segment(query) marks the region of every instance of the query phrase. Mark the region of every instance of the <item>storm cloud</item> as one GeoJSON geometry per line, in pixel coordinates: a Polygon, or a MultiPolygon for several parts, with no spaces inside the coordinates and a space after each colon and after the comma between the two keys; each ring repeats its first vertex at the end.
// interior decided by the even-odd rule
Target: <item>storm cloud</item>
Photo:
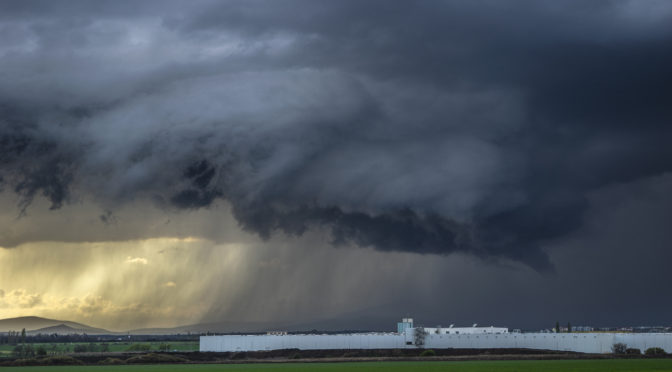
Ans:
{"type": "Polygon", "coordinates": [[[169,211],[192,211],[225,200],[242,228],[270,240],[277,233],[301,235],[310,230],[328,231],[332,243],[429,254],[465,253],[488,259],[514,259],[542,271],[552,266],[542,246],[567,236],[582,227],[591,191],[661,175],[672,170],[671,87],[672,81],[672,5],[662,1],[516,1],[333,2],[307,1],[136,2],[70,2],[62,7],[49,2],[3,1],[0,19],[0,175],[4,191],[18,194],[17,213],[30,213],[34,198],[45,197],[54,209],[92,197],[109,215],[125,204],[145,199],[169,211]]]}

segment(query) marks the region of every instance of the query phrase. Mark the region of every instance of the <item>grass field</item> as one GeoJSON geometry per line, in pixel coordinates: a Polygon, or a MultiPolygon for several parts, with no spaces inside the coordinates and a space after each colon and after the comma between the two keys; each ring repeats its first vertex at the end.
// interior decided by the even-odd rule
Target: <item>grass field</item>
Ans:
{"type": "Polygon", "coordinates": [[[197,372],[241,372],[306,371],[331,372],[350,371],[354,372],[375,371],[405,371],[418,372],[422,371],[477,372],[530,372],[534,371],[557,372],[586,372],[590,371],[619,372],[672,371],[672,359],[639,359],[635,360],[572,360],[550,361],[497,361],[437,362],[378,362],[356,363],[304,363],[270,364],[218,365],[214,364],[204,365],[146,365],[112,366],[84,366],[76,367],[72,366],[44,367],[14,367],[0,368],[4,372],[16,371],[21,372],[63,372],[70,371],[119,372],[142,371],[159,372],[163,371],[172,372],[192,371],[197,372]]]}
{"type": "MultiPolygon", "coordinates": [[[[166,341],[164,342],[108,342],[108,347],[110,352],[121,352],[126,351],[134,345],[138,344],[150,346],[148,351],[155,351],[159,350],[159,345],[163,343],[170,345],[170,351],[199,351],[199,341],[166,341]]],[[[76,345],[82,345],[89,346],[91,343],[32,343],[31,345],[35,349],[41,346],[49,353],[54,353],[59,354],[74,351],[76,345]]],[[[6,345],[0,345],[0,357],[5,356],[10,356],[15,346],[4,344],[6,345]]],[[[94,342],[97,351],[102,350],[102,344],[105,342],[94,342]]]]}

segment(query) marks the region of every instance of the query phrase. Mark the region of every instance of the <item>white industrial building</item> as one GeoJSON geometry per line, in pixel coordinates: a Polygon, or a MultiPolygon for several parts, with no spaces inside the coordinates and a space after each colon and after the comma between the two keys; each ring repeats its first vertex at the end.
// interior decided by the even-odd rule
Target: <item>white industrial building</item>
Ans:
{"type": "Polygon", "coordinates": [[[519,348],[596,353],[610,353],[614,344],[623,343],[632,348],[638,348],[643,351],[651,347],[661,347],[667,352],[672,352],[672,333],[509,333],[507,328],[497,327],[443,327],[426,328],[413,326],[413,319],[405,318],[397,325],[397,332],[385,333],[319,334],[290,334],[278,333],[262,335],[238,335],[200,336],[200,351],[207,352],[256,351],[287,349],[317,350],[336,349],[391,349],[414,348],[440,349],[445,348],[519,348]]]}

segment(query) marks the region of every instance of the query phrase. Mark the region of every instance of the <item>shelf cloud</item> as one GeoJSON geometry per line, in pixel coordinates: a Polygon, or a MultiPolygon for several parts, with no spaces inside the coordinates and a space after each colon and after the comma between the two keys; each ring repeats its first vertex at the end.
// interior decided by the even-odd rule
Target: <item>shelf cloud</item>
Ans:
{"type": "MultiPolygon", "coordinates": [[[[28,219],[87,203],[100,209],[97,224],[126,227],[119,212],[135,205],[151,205],[172,218],[226,204],[240,229],[271,242],[280,236],[297,237],[312,231],[326,236],[330,245],[369,247],[381,252],[408,252],[426,255],[462,254],[496,262],[516,261],[543,273],[556,270],[546,248],[585,230],[591,197],[608,188],[656,179],[672,172],[672,113],[669,88],[672,84],[672,5],[664,1],[514,1],[423,1],[419,2],[290,0],[286,1],[101,2],[73,1],[60,5],[39,1],[2,1],[0,24],[0,184],[4,196],[13,195],[16,218],[28,219]]],[[[30,235],[8,230],[0,232],[0,246],[10,247],[37,240],[62,240],[63,232],[30,235]]],[[[141,231],[161,231],[158,218],[137,223],[141,226],[119,239],[157,238],[141,231]]],[[[110,240],[109,233],[84,232],[87,241],[110,240]]],[[[195,229],[191,236],[217,240],[211,232],[195,229]]],[[[147,264],[141,257],[129,258],[128,262],[147,264]]]]}

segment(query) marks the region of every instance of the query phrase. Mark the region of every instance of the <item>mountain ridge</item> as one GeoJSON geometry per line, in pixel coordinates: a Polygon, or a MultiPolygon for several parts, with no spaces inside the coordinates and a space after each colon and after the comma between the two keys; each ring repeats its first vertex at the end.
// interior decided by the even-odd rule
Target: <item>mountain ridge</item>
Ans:
{"type": "Polygon", "coordinates": [[[81,323],[64,320],[53,319],[34,316],[19,317],[0,319],[0,332],[17,331],[26,330],[27,334],[31,335],[42,334],[79,334],[100,335],[104,334],[113,335],[123,334],[142,335],[158,335],[215,332],[261,332],[267,330],[271,325],[267,323],[259,322],[234,322],[202,323],[172,327],[153,327],[133,329],[122,331],[111,331],[106,329],[94,327],[81,323]]]}
{"type": "MultiPolygon", "coordinates": [[[[198,334],[210,332],[223,333],[249,333],[264,332],[273,330],[294,331],[305,331],[316,330],[331,331],[353,329],[350,325],[359,323],[376,324],[372,318],[364,321],[354,322],[343,319],[325,319],[299,323],[286,321],[265,322],[261,321],[252,322],[248,321],[228,321],[201,323],[171,327],[152,327],[132,329],[123,331],[112,331],[76,322],[45,318],[34,316],[25,316],[13,318],[0,319],[0,332],[5,333],[9,331],[20,331],[25,328],[28,335],[45,334],[75,334],[102,335],[160,335],[183,334],[198,334]]],[[[380,326],[372,328],[386,329],[380,326]]]]}
{"type": "Polygon", "coordinates": [[[0,332],[17,331],[24,329],[31,334],[33,332],[47,328],[59,326],[65,326],[74,330],[82,331],[82,333],[92,334],[111,333],[111,332],[105,329],[93,327],[81,323],[70,321],[45,318],[34,316],[23,316],[25,317],[20,317],[0,319],[0,332]]]}
{"type": "Polygon", "coordinates": [[[66,324],[62,323],[61,324],[53,326],[27,331],[27,335],[50,334],[69,335],[76,334],[99,335],[108,334],[112,334],[113,332],[103,329],[90,327],[84,328],[74,328],[66,324]]]}

